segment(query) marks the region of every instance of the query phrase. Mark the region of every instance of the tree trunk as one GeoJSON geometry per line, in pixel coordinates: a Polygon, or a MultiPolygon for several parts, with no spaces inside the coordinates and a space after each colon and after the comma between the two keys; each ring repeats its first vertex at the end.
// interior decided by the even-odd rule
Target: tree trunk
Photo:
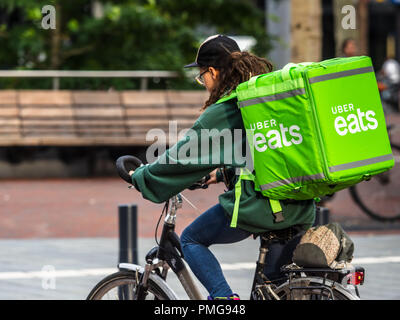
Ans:
{"type": "Polygon", "coordinates": [[[50,68],[57,71],[60,65],[60,57],[61,35],[61,6],[59,2],[57,1],[54,6],[55,6],[56,12],[56,29],[52,29],[51,32],[51,63],[50,68]]]}
{"type": "Polygon", "coordinates": [[[351,38],[355,40],[358,46],[359,51],[358,54],[368,54],[368,6],[369,0],[333,0],[333,4],[335,31],[335,38],[336,56],[343,56],[342,47],[343,41],[348,38],[351,38]],[[342,13],[342,8],[347,5],[350,5],[354,7],[356,11],[356,21],[354,29],[348,29],[344,28],[342,23],[347,13],[342,13]]]}
{"type": "Polygon", "coordinates": [[[312,61],[320,61],[322,56],[322,9],[321,0],[292,0],[291,13],[291,50],[292,62],[299,63],[297,62],[312,61]]]}
{"type": "Polygon", "coordinates": [[[368,31],[369,27],[368,20],[369,19],[368,12],[368,4],[369,0],[359,0],[357,14],[357,18],[359,22],[359,50],[360,50],[359,54],[362,55],[368,55],[369,52],[368,47],[368,31]]]}

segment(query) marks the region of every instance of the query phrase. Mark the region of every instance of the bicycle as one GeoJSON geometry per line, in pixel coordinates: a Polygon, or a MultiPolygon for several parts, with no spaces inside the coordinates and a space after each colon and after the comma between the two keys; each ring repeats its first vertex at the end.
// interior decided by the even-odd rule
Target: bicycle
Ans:
{"type": "MultiPolygon", "coordinates": [[[[163,214],[166,214],[160,240],[157,246],[153,247],[145,257],[146,265],[143,267],[139,265],[127,263],[119,263],[119,271],[104,278],[92,289],[87,298],[89,300],[99,300],[105,298],[109,298],[125,300],[175,300],[179,298],[167,284],[167,275],[170,268],[175,273],[190,300],[202,300],[203,298],[184,263],[184,257],[180,243],[179,237],[175,232],[175,226],[177,211],[182,205],[182,196],[179,194],[174,196],[166,202],[157,227],[163,214]]],[[[293,264],[283,265],[280,271],[283,277],[272,281],[268,279],[264,273],[267,253],[271,245],[275,243],[282,243],[286,244],[299,238],[299,231],[295,226],[284,230],[266,232],[260,235],[260,248],[250,296],[250,300],[298,300],[329,300],[333,299],[356,300],[360,299],[357,285],[363,284],[365,272],[362,267],[354,268],[332,269],[326,268],[300,268],[293,264]]],[[[142,165],[140,160],[131,156],[122,156],[117,161],[117,166],[120,176],[129,183],[131,181],[128,172],[142,165]]],[[[205,183],[206,177],[189,188],[193,190],[208,187],[205,183]]]]}

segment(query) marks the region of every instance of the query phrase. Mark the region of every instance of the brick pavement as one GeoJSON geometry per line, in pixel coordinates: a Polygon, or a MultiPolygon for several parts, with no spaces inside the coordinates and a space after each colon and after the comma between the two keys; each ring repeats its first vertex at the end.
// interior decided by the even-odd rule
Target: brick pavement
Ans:
{"type": "MultiPolygon", "coordinates": [[[[138,205],[138,232],[140,237],[153,237],[154,229],[162,209],[163,204],[155,204],[143,199],[139,192],[127,188],[127,184],[118,178],[96,178],[92,179],[53,179],[31,180],[3,180],[0,184],[0,238],[42,238],[65,237],[118,237],[118,204],[134,203],[138,205]]],[[[185,195],[198,207],[200,211],[196,211],[186,203],[180,211],[177,221],[177,231],[179,232],[199,214],[218,201],[217,197],[223,190],[223,185],[212,185],[209,190],[183,191],[185,195]]]]}
{"type": "MultiPolygon", "coordinates": [[[[17,278],[11,275],[4,277],[4,273],[15,272],[27,272],[31,271],[40,272],[44,266],[52,266],[56,272],[61,272],[67,270],[81,271],[87,269],[116,269],[118,256],[118,238],[76,238],[74,239],[0,239],[0,252],[10,252],[0,255],[0,300],[7,299],[79,299],[84,299],[97,282],[104,278],[106,274],[78,276],[62,276],[54,278],[54,286],[50,286],[51,282],[45,281],[48,286],[43,286],[43,277],[17,278]]],[[[366,273],[365,284],[360,289],[361,299],[380,299],[393,300],[400,299],[400,278],[398,272],[399,262],[393,262],[379,263],[378,259],[390,256],[400,258],[400,250],[398,245],[400,235],[364,236],[351,236],[355,244],[355,260],[369,257],[370,261],[357,264],[365,267],[366,273]]],[[[241,268],[225,268],[224,273],[228,282],[236,292],[240,294],[243,299],[248,299],[254,270],[252,265],[258,254],[258,240],[249,239],[230,245],[215,245],[210,248],[221,264],[230,266],[235,263],[242,263],[250,266],[241,268]]],[[[152,238],[140,238],[138,243],[139,255],[139,263],[143,266],[145,253],[156,244],[152,238]]],[[[174,274],[170,272],[167,279],[169,284],[180,298],[187,299],[186,295],[174,274]]],[[[205,289],[200,285],[201,294],[206,295],[205,289]]]]}
{"type": "MultiPolygon", "coordinates": [[[[52,179],[30,180],[3,180],[0,184],[0,238],[31,238],[114,237],[118,236],[118,204],[134,203],[138,205],[138,231],[139,237],[153,237],[155,227],[163,205],[152,203],[142,198],[138,192],[127,188],[127,184],[118,178],[96,178],[92,179],[52,179]]],[[[378,229],[388,225],[375,222],[362,213],[351,200],[347,191],[340,191],[327,206],[331,208],[331,220],[340,222],[347,226],[360,226],[378,229]]],[[[186,191],[182,192],[194,204],[198,207],[198,212],[185,202],[177,220],[177,229],[178,233],[202,212],[218,202],[218,195],[223,192],[223,184],[213,185],[207,190],[186,191]]]]}

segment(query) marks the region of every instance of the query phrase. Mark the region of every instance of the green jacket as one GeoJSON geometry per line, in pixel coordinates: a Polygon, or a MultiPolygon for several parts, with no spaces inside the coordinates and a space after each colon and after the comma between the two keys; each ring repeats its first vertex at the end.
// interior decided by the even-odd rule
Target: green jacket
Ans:
{"type": "MultiPolygon", "coordinates": [[[[246,138],[240,111],[236,104],[236,98],[227,101],[209,106],[196,121],[191,129],[192,134],[188,134],[159,157],[155,162],[138,168],[132,176],[133,184],[137,190],[141,192],[144,198],[157,203],[163,202],[185,189],[215,169],[224,166],[227,161],[224,157],[224,141],[221,129],[229,129],[234,137],[234,129],[241,129],[241,138],[234,140],[237,145],[233,145],[233,150],[245,150],[246,138]],[[207,142],[212,152],[202,154],[198,151],[204,142],[199,139],[194,139],[194,134],[199,136],[202,129],[219,129],[210,132],[211,134],[207,142]],[[220,151],[212,149],[213,143],[216,139],[221,142],[220,151]]],[[[249,180],[242,180],[242,193],[240,199],[237,226],[242,229],[255,233],[259,233],[269,230],[283,229],[295,225],[299,225],[306,229],[313,224],[315,217],[315,204],[313,200],[299,201],[292,203],[281,201],[283,211],[284,221],[275,223],[268,199],[262,196],[260,192],[254,190],[254,183],[249,180]]],[[[219,202],[224,209],[227,216],[231,219],[235,200],[235,188],[230,189],[219,196],[219,202]]],[[[236,163],[233,156],[229,160],[229,186],[236,184],[238,176],[232,173],[234,167],[243,167],[245,163],[236,163]]],[[[229,148],[232,148],[232,139],[229,143],[229,148]]],[[[221,180],[221,176],[217,175],[218,180],[221,180]]]]}

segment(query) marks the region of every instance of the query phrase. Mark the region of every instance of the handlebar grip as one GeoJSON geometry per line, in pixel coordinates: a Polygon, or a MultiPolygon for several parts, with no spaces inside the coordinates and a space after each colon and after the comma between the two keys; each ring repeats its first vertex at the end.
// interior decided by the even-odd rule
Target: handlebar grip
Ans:
{"type": "Polygon", "coordinates": [[[129,171],[134,170],[135,170],[143,164],[141,160],[136,157],[128,155],[127,155],[119,157],[116,161],[116,165],[117,171],[120,177],[127,182],[131,184],[132,184],[132,180],[130,174],[129,176],[129,171]]]}

